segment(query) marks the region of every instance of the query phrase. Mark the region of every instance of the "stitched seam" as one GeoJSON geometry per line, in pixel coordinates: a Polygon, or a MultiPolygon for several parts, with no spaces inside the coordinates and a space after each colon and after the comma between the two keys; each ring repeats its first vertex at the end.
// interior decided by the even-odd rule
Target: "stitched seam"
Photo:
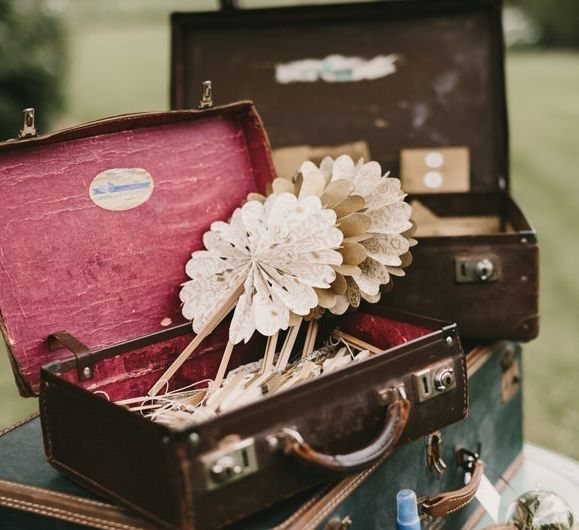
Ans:
{"type": "MultiPolygon", "coordinates": [[[[68,500],[70,500],[80,504],[94,505],[94,506],[107,508],[112,509],[118,509],[116,506],[109,504],[93,500],[62,493],[51,490],[45,490],[45,489],[18,483],[17,485],[18,489],[29,490],[29,491],[42,494],[43,492],[48,491],[50,496],[54,496],[68,500]]],[[[0,487],[3,482],[9,482],[0,480],[0,487]]]]}
{"type": "Polygon", "coordinates": [[[465,417],[468,412],[468,371],[466,359],[466,355],[464,353],[460,357],[463,374],[462,378],[463,388],[463,408],[462,412],[465,417]]]}
{"type": "Polygon", "coordinates": [[[116,530],[120,529],[131,530],[140,530],[140,527],[113,522],[98,518],[79,514],[56,508],[28,502],[16,499],[0,496],[0,503],[6,507],[18,509],[25,509],[32,512],[51,517],[62,518],[69,521],[79,523],[96,523],[107,529],[116,530]]]}
{"type": "Polygon", "coordinates": [[[307,501],[295,512],[289,517],[277,526],[272,528],[271,530],[285,530],[296,520],[303,514],[308,511],[311,506],[321,499],[324,495],[328,493],[331,487],[327,487],[307,501]]]}
{"type": "Polygon", "coordinates": [[[40,407],[41,407],[44,432],[46,436],[46,450],[49,460],[53,459],[53,448],[51,432],[50,421],[50,416],[48,412],[47,397],[50,387],[50,385],[44,385],[44,392],[41,392],[40,399],[40,407]]]}
{"type": "MultiPolygon", "coordinates": [[[[342,491],[318,512],[310,522],[309,525],[303,529],[306,530],[310,528],[314,529],[322,520],[326,518],[328,514],[355,490],[363,482],[384,462],[391,453],[390,451],[371,467],[357,476],[356,479],[351,482],[346,484],[342,491]]],[[[339,484],[335,489],[341,489],[339,484]]]]}
{"type": "Polygon", "coordinates": [[[177,463],[180,473],[177,474],[182,486],[184,493],[187,522],[190,527],[194,529],[194,514],[192,498],[193,496],[191,485],[189,478],[189,473],[187,455],[186,450],[184,458],[181,458],[180,454],[181,450],[177,449],[177,463]]]}
{"type": "MultiPolygon", "coordinates": [[[[389,457],[392,452],[393,448],[391,448],[372,466],[363,472],[359,473],[355,480],[350,483],[346,483],[344,489],[316,514],[309,524],[304,530],[311,528],[315,528],[329,513],[346,498],[364,481],[389,457]]],[[[402,415],[401,414],[396,421],[394,430],[395,428],[396,431],[402,420],[402,415]]],[[[339,489],[340,485],[335,488],[339,489]]]]}
{"type": "Polygon", "coordinates": [[[40,415],[37,413],[35,413],[4,429],[0,431],[0,437],[1,437],[7,434],[13,430],[38,417],[40,415]]]}

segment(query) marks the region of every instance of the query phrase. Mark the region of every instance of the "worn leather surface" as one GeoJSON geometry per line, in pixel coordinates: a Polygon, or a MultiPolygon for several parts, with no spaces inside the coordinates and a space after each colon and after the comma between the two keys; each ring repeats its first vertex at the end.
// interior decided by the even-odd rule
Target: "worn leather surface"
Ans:
{"type": "Polygon", "coordinates": [[[368,142],[372,158],[397,175],[399,151],[405,147],[468,146],[472,155],[471,189],[476,192],[499,189],[499,179],[507,179],[507,137],[501,49],[500,2],[448,0],[433,2],[401,0],[363,4],[246,10],[240,9],[217,13],[174,14],[173,18],[172,79],[172,108],[188,108],[193,104],[199,83],[210,78],[222,102],[251,97],[260,109],[274,148],[301,145],[338,145],[363,140],[368,142]],[[369,60],[381,55],[399,54],[395,73],[374,80],[348,81],[348,71],[342,72],[340,82],[323,81],[282,83],[276,81],[276,66],[304,59],[322,59],[336,54],[369,60]]]}
{"type": "MultiPolygon", "coordinates": [[[[523,442],[522,393],[521,388],[506,404],[501,401],[501,383],[506,356],[520,362],[521,350],[513,343],[500,343],[490,348],[478,349],[482,356],[469,354],[469,385],[470,389],[469,414],[466,420],[442,429],[443,450],[442,455],[448,467],[447,471],[440,477],[426,465],[426,438],[399,448],[379,468],[346,478],[301,510],[295,510],[294,516],[283,521],[271,516],[267,527],[263,513],[236,526],[245,530],[260,530],[273,527],[277,530],[326,530],[330,524],[350,518],[352,529],[391,530],[396,524],[396,492],[404,488],[411,488],[420,496],[440,497],[443,492],[441,509],[443,513],[460,505],[456,494],[470,496],[472,492],[469,488],[464,490],[464,470],[455,457],[457,450],[464,448],[470,450],[479,448],[486,476],[500,490],[507,486],[508,479],[520,465],[523,442]]],[[[481,515],[479,504],[474,500],[447,517],[430,517],[422,522],[422,530],[470,530],[481,515]]]]}
{"type": "MultiPolygon", "coordinates": [[[[446,488],[459,488],[463,483],[463,471],[455,464],[454,453],[457,448],[475,446],[480,442],[487,475],[492,482],[502,485],[501,477],[522,449],[521,391],[507,404],[502,405],[500,399],[501,362],[506,351],[504,345],[499,345],[491,358],[485,361],[470,379],[470,412],[467,420],[443,429],[443,456],[450,468],[440,480],[425,465],[425,440],[420,440],[396,450],[390,459],[368,478],[342,499],[333,499],[333,505],[324,504],[313,512],[310,504],[309,519],[321,519],[317,526],[320,530],[331,520],[350,516],[354,523],[353,528],[391,530],[394,515],[396,491],[403,487],[412,487],[420,494],[436,495],[446,488]]],[[[0,439],[0,480],[11,480],[89,499],[96,499],[93,495],[53,469],[46,462],[43,456],[39,421],[35,420],[20,427],[0,439]]],[[[264,530],[281,524],[294,514],[301,515],[298,511],[313,494],[307,493],[295,499],[275,506],[230,527],[231,529],[264,530]]],[[[0,520],[6,530],[77,530],[78,526],[12,509],[0,508],[0,520]]],[[[471,504],[453,516],[443,528],[458,530],[476,509],[476,504],[471,504]]]]}
{"type": "Polygon", "coordinates": [[[345,454],[327,454],[317,451],[309,444],[302,439],[299,434],[297,440],[293,434],[291,438],[287,440],[284,449],[287,454],[320,468],[343,473],[350,473],[370,466],[377,461],[389,456],[398,443],[402,434],[406,427],[411,413],[411,405],[409,401],[400,397],[388,406],[385,412],[383,427],[377,438],[368,445],[356,451],[345,454]]]}
{"type": "Polygon", "coordinates": [[[463,146],[470,149],[470,194],[441,197],[436,193],[420,199],[439,215],[493,215],[512,225],[513,232],[488,236],[435,237],[419,238],[420,245],[412,249],[414,261],[405,278],[397,279],[395,288],[379,303],[459,323],[462,338],[478,341],[530,340],[538,334],[538,251],[533,231],[519,209],[507,199],[489,200],[487,193],[509,191],[506,105],[500,0],[447,0],[432,2],[406,0],[335,6],[305,6],[283,9],[255,10],[232,9],[226,12],[178,14],[173,16],[172,83],[173,108],[186,108],[192,104],[196,86],[205,78],[211,78],[225,101],[251,96],[259,107],[275,149],[295,145],[337,145],[363,140],[369,143],[371,157],[398,177],[400,149],[463,146]],[[276,67],[296,60],[321,59],[334,54],[371,59],[380,55],[397,54],[401,57],[393,74],[375,80],[331,82],[323,81],[282,83],[276,81],[276,67]],[[496,283],[457,284],[455,277],[455,257],[497,255],[501,261],[501,276],[496,283]],[[230,41],[235,40],[235,51],[231,51],[230,41]]]}
{"type": "MultiPolygon", "coordinates": [[[[343,370],[242,408],[181,432],[174,431],[111,404],[48,370],[43,371],[43,385],[40,399],[46,448],[51,464],[84,485],[141,513],[157,523],[182,528],[200,527],[211,528],[229,523],[315,485],[337,478],[335,474],[289,458],[281,450],[272,450],[267,438],[280,432],[285,427],[295,427],[314,449],[329,454],[346,454],[367,446],[383,428],[385,406],[380,395],[381,390],[403,384],[413,408],[399,443],[406,443],[463,418],[466,412],[466,367],[455,325],[443,330],[434,331],[343,370]],[[233,433],[243,439],[254,437],[260,471],[218,490],[206,491],[202,459],[233,433]],[[453,367],[457,383],[456,388],[419,404],[411,373],[446,360],[453,367]],[[193,447],[187,438],[192,431],[199,435],[199,443],[193,447]],[[99,461],[85,458],[97,449],[99,461]],[[256,493],[248,497],[248,490],[256,493]]],[[[386,334],[392,325],[392,313],[370,305],[366,310],[384,317],[383,325],[386,334]]],[[[414,333],[422,320],[414,315],[406,327],[414,333]]],[[[425,330],[435,325],[430,319],[421,323],[425,330]]],[[[379,321],[374,318],[371,330],[379,321]]]]}
{"type": "MultiPolygon", "coordinates": [[[[32,139],[0,144],[0,195],[4,200],[0,218],[0,312],[5,338],[18,367],[19,376],[28,391],[38,392],[39,368],[50,361],[72,356],[66,349],[50,353],[46,340],[50,333],[66,330],[92,349],[138,337],[183,322],[178,294],[180,284],[186,279],[184,265],[192,252],[202,247],[201,237],[215,219],[226,219],[250,192],[264,189],[273,176],[268,141],[252,103],[246,102],[209,110],[155,113],[118,117],[32,139]],[[111,211],[100,208],[89,198],[89,186],[98,173],[113,168],[145,168],[155,180],[152,195],[143,205],[124,211],[111,211]]],[[[129,364],[101,376],[111,378],[131,371],[129,364]]]]}
{"type": "MultiPolygon", "coordinates": [[[[39,418],[27,421],[0,436],[0,529],[5,530],[79,530],[87,527],[70,521],[77,519],[87,522],[89,517],[104,520],[102,528],[110,524],[113,530],[113,521],[112,514],[119,515],[123,511],[114,506],[109,510],[100,498],[55,471],[46,461],[42,445],[42,437],[39,418]],[[16,483],[18,487],[10,487],[10,483],[16,483]],[[57,499],[49,499],[51,495],[57,499]]],[[[126,525],[129,517],[115,517],[126,525]]],[[[147,523],[142,523],[142,530],[150,530],[147,523]]],[[[135,525],[135,529],[140,529],[140,525],[135,525]]]]}

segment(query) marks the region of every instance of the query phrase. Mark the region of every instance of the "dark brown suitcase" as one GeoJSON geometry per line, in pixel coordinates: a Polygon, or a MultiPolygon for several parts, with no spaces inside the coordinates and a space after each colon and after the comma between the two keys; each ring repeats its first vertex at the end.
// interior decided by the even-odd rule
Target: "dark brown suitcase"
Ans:
{"type": "Polygon", "coordinates": [[[394,0],[363,4],[312,6],[253,10],[232,9],[236,2],[222,2],[223,12],[175,14],[172,19],[172,108],[189,108],[194,102],[200,81],[212,79],[217,100],[226,102],[250,96],[260,108],[282,173],[297,170],[307,154],[318,160],[325,151],[337,154],[347,149],[355,156],[370,152],[372,158],[403,179],[403,187],[439,218],[433,229],[426,232],[427,219],[419,219],[419,245],[413,250],[414,266],[382,302],[400,309],[427,314],[458,322],[464,340],[530,340],[538,334],[538,247],[535,233],[509,193],[508,135],[500,0],[445,0],[433,2],[413,0],[394,0]],[[361,61],[363,69],[335,56],[361,61]],[[458,146],[465,148],[459,154],[443,150],[458,146]],[[381,61],[382,71],[371,61],[381,61]],[[422,147],[425,151],[405,151],[422,147]]]}
{"type": "MultiPolygon", "coordinates": [[[[221,527],[282,499],[347,472],[353,472],[384,458],[396,445],[417,439],[465,417],[467,407],[466,364],[455,325],[370,307],[324,326],[337,326],[385,350],[359,363],[197,425],[172,430],[110,402],[144,394],[191,339],[192,328],[181,316],[178,289],[185,277],[184,264],[213,220],[226,219],[250,191],[262,190],[273,174],[266,136],[251,102],[244,102],[204,111],[179,111],[118,117],[43,136],[0,144],[0,193],[6,205],[0,214],[0,306],[2,326],[23,392],[39,392],[45,448],[51,464],[90,489],[144,515],[162,527],[184,529],[221,527]],[[132,187],[105,186],[97,177],[110,169],[149,177],[132,187]]],[[[211,335],[171,381],[173,388],[214,376],[227,340],[226,323],[211,335]]],[[[258,338],[234,350],[231,367],[262,355],[264,342],[258,338]]]]}

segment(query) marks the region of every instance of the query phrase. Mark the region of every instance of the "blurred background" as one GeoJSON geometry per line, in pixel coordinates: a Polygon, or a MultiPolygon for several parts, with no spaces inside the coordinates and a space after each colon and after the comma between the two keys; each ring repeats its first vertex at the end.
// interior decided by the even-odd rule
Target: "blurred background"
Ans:
{"type": "MultiPolygon", "coordinates": [[[[508,3],[505,12],[505,36],[508,44],[507,73],[510,118],[513,192],[539,233],[541,248],[541,309],[542,325],[540,337],[525,347],[525,362],[526,437],[530,440],[579,459],[579,282],[578,278],[579,240],[576,230],[579,211],[579,0],[522,0],[508,3]]],[[[202,0],[0,0],[0,138],[15,137],[22,124],[21,108],[36,106],[39,129],[43,132],[107,116],[136,111],[164,110],[170,106],[168,89],[170,46],[169,14],[173,11],[194,11],[216,9],[218,1],[202,0]]],[[[4,345],[0,343],[0,429],[37,410],[35,400],[24,400],[17,395],[4,345]]],[[[244,0],[243,8],[297,3],[289,1],[244,0]]]]}

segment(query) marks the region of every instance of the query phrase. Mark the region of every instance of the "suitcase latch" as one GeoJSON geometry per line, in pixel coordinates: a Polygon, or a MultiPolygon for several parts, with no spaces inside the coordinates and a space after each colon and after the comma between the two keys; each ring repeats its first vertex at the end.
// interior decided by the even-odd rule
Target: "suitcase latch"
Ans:
{"type": "Polygon", "coordinates": [[[25,139],[35,137],[37,136],[37,131],[35,125],[35,108],[27,108],[23,110],[23,126],[18,135],[18,139],[25,139]]]}
{"type": "Polygon", "coordinates": [[[215,490],[239,480],[258,471],[257,457],[254,438],[233,441],[220,449],[207,454],[201,457],[201,463],[203,467],[205,487],[209,491],[215,490]]]}
{"type": "Polygon", "coordinates": [[[455,388],[457,383],[454,369],[454,365],[452,361],[440,363],[417,372],[412,375],[413,384],[417,396],[418,402],[426,401],[455,388]]]}
{"type": "Polygon", "coordinates": [[[480,255],[478,256],[459,257],[455,258],[455,278],[457,283],[488,283],[497,281],[499,279],[500,267],[499,257],[491,255],[480,255]]]}

